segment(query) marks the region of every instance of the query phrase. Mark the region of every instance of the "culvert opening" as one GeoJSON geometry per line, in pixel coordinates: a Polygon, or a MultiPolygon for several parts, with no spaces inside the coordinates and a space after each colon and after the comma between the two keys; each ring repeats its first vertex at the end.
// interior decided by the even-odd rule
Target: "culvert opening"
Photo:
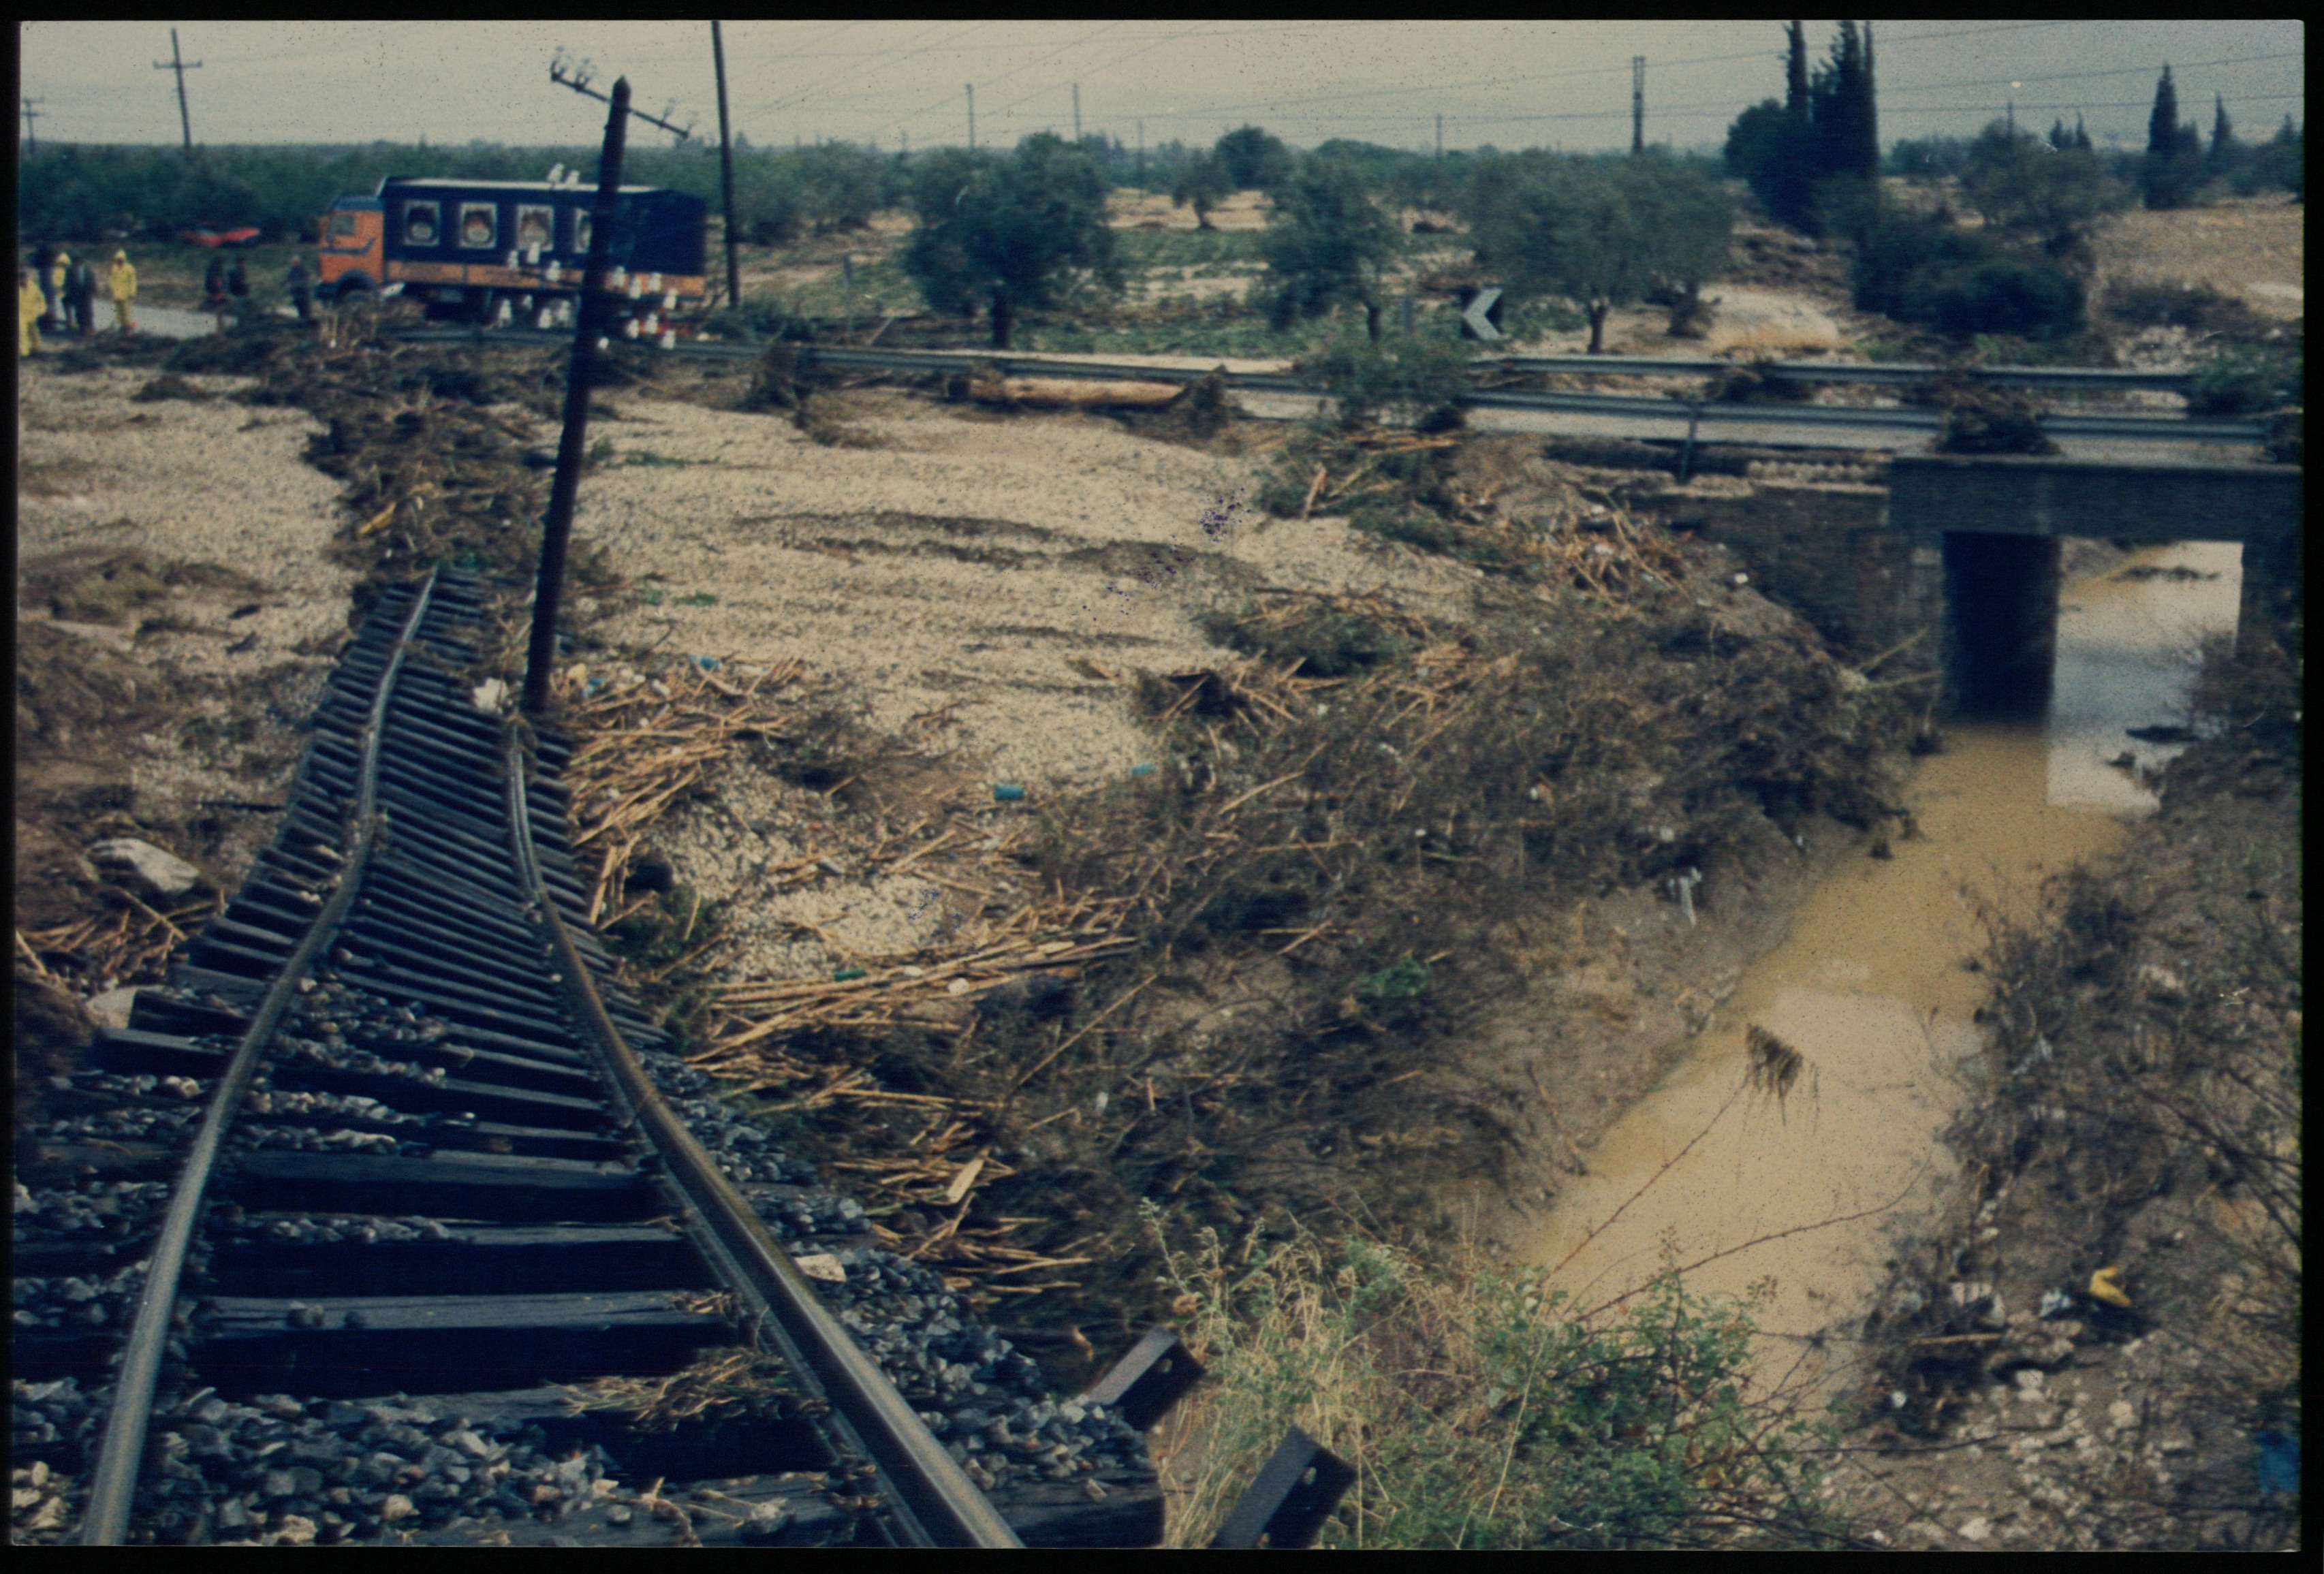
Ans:
{"type": "Polygon", "coordinates": [[[1950,676],[1956,709],[1961,715],[1989,719],[2039,718],[2051,695],[2059,585],[2059,542],[2050,537],[1958,532],[1943,538],[1950,676]]]}

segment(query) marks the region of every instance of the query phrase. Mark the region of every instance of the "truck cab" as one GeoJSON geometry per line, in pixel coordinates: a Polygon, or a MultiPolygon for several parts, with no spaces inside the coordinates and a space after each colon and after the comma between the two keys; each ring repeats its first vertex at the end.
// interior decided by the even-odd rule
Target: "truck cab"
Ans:
{"type": "Polygon", "coordinates": [[[387,278],[384,262],[385,204],[376,196],[349,195],[337,197],[318,221],[318,295],[325,300],[348,296],[376,293],[387,278]]]}

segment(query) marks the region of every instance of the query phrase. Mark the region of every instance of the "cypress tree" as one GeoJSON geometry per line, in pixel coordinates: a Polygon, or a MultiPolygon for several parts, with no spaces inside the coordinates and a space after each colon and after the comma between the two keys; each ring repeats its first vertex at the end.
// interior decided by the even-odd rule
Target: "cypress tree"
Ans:
{"type": "Polygon", "coordinates": [[[1856,153],[1858,171],[1868,179],[1877,179],[1879,166],[1879,144],[1877,130],[1873,25],[1868,19],[1864,24],[1855,125],[1857,135],[1856,153]]]}
{"type": "Polygon", "coordinates": [[[2088,151],[2092,148],[2092,143],[2084,124],[2082,116],[2078,113],[2077,124],[2074,133],[2072,145],[2080,150],[2088,151]]]}
{"type": "Polygon", "coordinates": [[[2179,150],[2179,126],[2176,94],[2170,67],[2166,62],[2158,84],[2150,115],[2148,154],[2151,158],[2168,159],[2179,150]]]}
{"type": "Polygon", "coordinates": [[[2225,162],[2236,150],[2232,124],[2225,109],[2223,96],[2215,95],[2215,119],[2209,152],[2214,164],[2225,162]]]}
{"type": "Polygon", "coordinates": [[[1795,20],[1789,23],[1786,30],[1788,41],[1786,110],[1794,120],[1803,124],[1808,122],[1811,114],[1808,58],[1803,23],[1795,20]]]}
{"type": "Polygon", "coordinates": [[[2070,133],[2066,131],[2060,117],[2053,120],[2053,124],[2048,135],[2048,143],[2053,151],[2065,151],[2072,145],[2070,133]]]}

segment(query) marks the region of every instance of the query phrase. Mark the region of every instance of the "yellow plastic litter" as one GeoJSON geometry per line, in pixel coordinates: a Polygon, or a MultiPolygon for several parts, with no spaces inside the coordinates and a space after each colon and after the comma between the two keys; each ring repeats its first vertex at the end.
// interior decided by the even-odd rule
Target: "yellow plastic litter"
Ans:
{"type": "Polygon", "coordinates": [[[2131,1300],[2116,1281],[2121,1269],[2116,1266],[2107,1266],[2092,1274],[2089,1286],[2089,1293],[2091,1298],[2117,1308],[2127,1309],[2132,1305],[2131,1300]]]}

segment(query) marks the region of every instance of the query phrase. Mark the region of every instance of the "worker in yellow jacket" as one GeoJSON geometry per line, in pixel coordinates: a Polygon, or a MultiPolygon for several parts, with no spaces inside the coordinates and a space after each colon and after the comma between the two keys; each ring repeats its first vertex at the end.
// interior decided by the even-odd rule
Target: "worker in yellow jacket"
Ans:
{"type": "Polygon", "coordinates": [[[135,332],[130,304],[135,299],[137,283],[135,270],[123,250],[115,250],[107,278],[108,290],[113,302],[118,328],[124,333],[135,332]]]}
{"type": "Polygon", "coordinates": [[[39,321],[47,309],[46,299],[33,267],[20,267],[20,359],[29,356],[40,344],[39,321]]]}

